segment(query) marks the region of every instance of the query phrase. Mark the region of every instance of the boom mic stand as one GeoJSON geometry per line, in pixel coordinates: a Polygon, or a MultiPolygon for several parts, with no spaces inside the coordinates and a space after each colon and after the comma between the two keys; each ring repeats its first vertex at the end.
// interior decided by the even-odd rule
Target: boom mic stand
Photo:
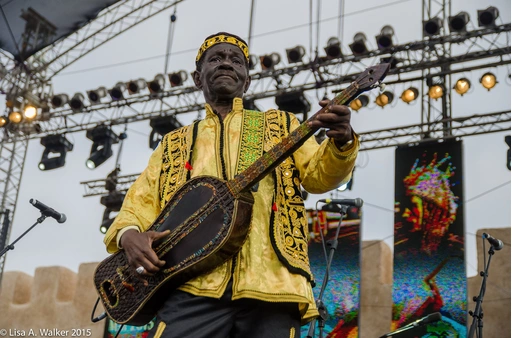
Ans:
{"type": "Polygon", "coordinates": [[[325,291],[327,284],[329,280],[330,271],[330,267],[333,259],[334,252],[336,251],[338,244],[338,238],[341,227],[342,222],[348,210],[349,206],[341,204],[337,205],[331,204],[329,210],[335,212],[339,212],[341,217],[334,237],[330,242],[330,247],[329,256],[327,262],[326,270],[322,285],[316,304],[320,315],[319,319],[315,318],[310,324],[308,333],[307,338],[313,338],[314,334],[316,321],[318,320],[319,334],[319,338],[323,338],[323,330],[327,316],[327,310],[323,301],[323,295],[325,291]]]}
{"type": "Polygon", "coordinates": [[[5,249],[4,247],[0,253],[0,257],[2,257],[7,251],[15,249],[14,248],[14,244],[15,244],[22,238],[31,230],[38,224],[42,223],[48,216],[44,215],[42,211],[41,215],[33,225],[22,234],[14,241],[11,244],[7,245],[6,245],[5,249]]]}

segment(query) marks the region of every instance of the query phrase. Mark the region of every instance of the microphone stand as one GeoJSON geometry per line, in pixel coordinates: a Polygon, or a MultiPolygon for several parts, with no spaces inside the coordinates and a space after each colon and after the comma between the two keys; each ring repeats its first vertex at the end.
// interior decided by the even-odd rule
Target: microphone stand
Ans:
{"type": "Polygon", "coordinates": [[[0,253],[0,257],[2,257],[7,251],[15,249],[14,248],[14,244],[15,244],[22,238],[31,230],[38,224],[42,223],[46,218],[47,216],[42,212],[41,211],[41,215],[33,225],[22,234],[14,241],[11,244],[7,245],[6,245],[5,249],[4,247],[0,253]]]}
{"type": "Polygon", "coordinates": [[[336,211],[340,213],[340,220],[333,240],[330,241],[330,248],[329,255],[322,285],[318,298],[316,301],[316,303],[320,316],[319,318],[315,318],[310,324],[308,333],[307,338],[313,338],[314,334],[316,321],[318,320],[319,334],[319,338],[323,338],[323,329],[328,315],[327,310],[323,301],[323,295],[325,291],[327,284],[329,280],[330,271],[330,267],[333,259],[334,252],[336,251],[338,244],[338,238],[342,222],[346,214],[349,207],[348,205],[337,205],[337,209],[336,211]]]}
{"type": "Polygon", "coordinates": [[[485,261],[485,242],[483,239],[484,267],[484,271],[480,271],[480,276],[482,276],[482,282],[479,294],[478,296],[474,296],[473,299],[476,303],[474,311],[469,311],[469,315],[473,317],[472,324],[469,331],[468,338],[472,338],[476,330],[477,338],[483,338],[483,319],[482,304],[486,289],[486,285],[490,263],[491,259],[495,252],[493,246],[491,245],[488,252],[489,255],[487,265],[485,261]]]}

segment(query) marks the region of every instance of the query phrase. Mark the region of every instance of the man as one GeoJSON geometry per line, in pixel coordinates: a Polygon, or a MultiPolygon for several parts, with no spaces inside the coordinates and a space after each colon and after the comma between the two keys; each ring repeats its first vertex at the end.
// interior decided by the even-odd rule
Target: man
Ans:
{"type": "MultiPolygon", "coordinates": [[[[188,281],[172,294],[157,314],[157,323],[151,334],[157,338],[186,337],[299,337],[301,323],[305,323],[318,315],[311,285],[313,281],[307,256],[308,226],[301,194],[300,184],[311,193],[322,193],[334,189],[349,178],[356,158],[359,142],[350,125],[350,110],[344,106],[330,106],[329,111],[312,122],[312,126],[328,128],[326,140],[320,145],[312,138],[256,185],[252,191],[254,202],[250,233],[240,252],[231,259],[208,273],[188,281]]],[[[205,119],[167,134],[152,155],[148,166],[128,192],[121,210],[104,238],[109,253],[123,248],[132,267],[143,276],[155,273],[164,265],[151,248],[152,241],[168,236],[168,232],[144,232],[152,223],[175,191],[189,179],[201,175],[207,175],[229,180],[242,170],[240,158],[253,150],[255,156],[269,150],[300,124],[293,114],[272,110],[262,113],[243,110],[242,98],[252,82],[249,73],[249,51],[246,43],[240,37],[227,33],[218,33],[207,38],[199,50],[196,60],[195,84],[204,93],[206,115],[205,119]],[[257,119],[263,121],[260,128],[262,139],[258,144],[261,149],[244,149],[249,132],[242,127],[257,119]]],[[[319,105],[326,106],[329,101],[322,101],[319,105]]]]}

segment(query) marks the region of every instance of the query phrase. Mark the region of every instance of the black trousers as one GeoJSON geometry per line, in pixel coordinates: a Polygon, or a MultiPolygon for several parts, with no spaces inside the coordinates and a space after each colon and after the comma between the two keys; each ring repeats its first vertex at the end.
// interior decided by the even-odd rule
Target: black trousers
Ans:
{"type": "Polygon", "coordinates": [[[279,338],[299,338],[301,320],[297,303],[272,303],[249,299],[231,300],[232,292],[232,286],[230,282],[223,296],[219,299],[195,296],[182,291],[176,290],[171,295],[157,314],[157,322],[147,338],[279,338]]]}

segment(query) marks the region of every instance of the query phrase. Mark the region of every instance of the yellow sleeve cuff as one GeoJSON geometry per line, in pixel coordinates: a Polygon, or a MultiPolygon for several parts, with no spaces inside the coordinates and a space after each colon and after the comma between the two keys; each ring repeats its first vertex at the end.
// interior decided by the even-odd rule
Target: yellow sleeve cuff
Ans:
{"type": "Polygon", "coordinates": [[[127,226],[118,231],[117,235],[116,236],[116,243],[118,248],[121,249],[122,249],[120,242],[121,240],[122,235],[127,231],[132,229],[138,231],[136,232],[140,232],[139,227],[134,225],[130,225],[132,226],[127,226]]]}

